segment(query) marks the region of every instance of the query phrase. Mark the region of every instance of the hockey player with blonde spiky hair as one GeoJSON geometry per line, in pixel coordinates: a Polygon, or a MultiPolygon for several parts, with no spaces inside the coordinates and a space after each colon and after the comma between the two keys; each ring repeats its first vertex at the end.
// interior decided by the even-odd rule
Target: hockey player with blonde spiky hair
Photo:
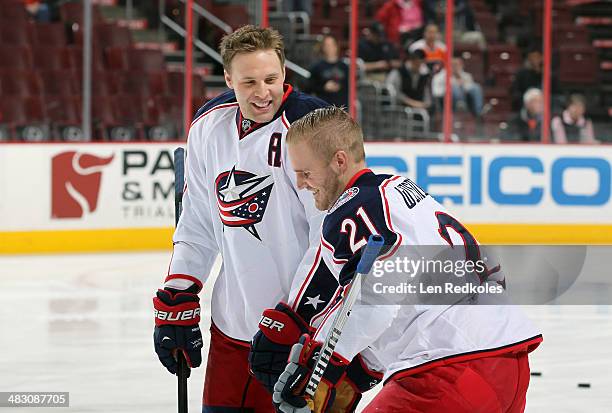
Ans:
{"type": "MultiPolygon", "coordinates": [[[[454,289],[459,295],[441,295],[435,305],[422,296],[415,295],[411,301],[388,302],[381,298],[354,306],[337,342],[319,387],[328,385],[343,375],[355,355],[364,354],[366,363],[382,368],[386,385],[363,412],[437,413],[442,412],[465,413],[520,412],[524,410],[529,378],[528,354],[540,344],[542,336],[517,306],[507,305],[504,295],[505,278],[499,266],[471,271],[469,279],[464,273],[457,278],[458,286],[491,292],[490,296],[454,289]]],[[[302,393],[317,359],[321,343],[333,327],[334,315],[340,308],[366,240],[371,234],[381,235],[386,241],[378,260],[388,260],[382,264],[393,264],[396,257],[418,249],[433,248],[462,256],[462,262],[481,262],[480,246],[468,230],[436,201],[412,181],[402,176],[377,174],[366,168],[361,127],[345,112],[335,106],[315,110],[292,124],[287,136],[288,152],[299,188],[310,191],[318,209],[327,211],[320,236],[320,254],[313,262],[312,276],[304,282],[316,283],[318,275],[330,273],[339,281],[338,300],[322,318],[315,333],[300,337],[300,343],[295,345],[287,368],[276,384],[273,400],[282,413],[309,412],[308,401],[302,393]]],[[[433,278],[421,278],[431,284],[441,274],[435,273],[433,278]]],[[[360,284],[363,298],[367,284],[360,284]]]]}

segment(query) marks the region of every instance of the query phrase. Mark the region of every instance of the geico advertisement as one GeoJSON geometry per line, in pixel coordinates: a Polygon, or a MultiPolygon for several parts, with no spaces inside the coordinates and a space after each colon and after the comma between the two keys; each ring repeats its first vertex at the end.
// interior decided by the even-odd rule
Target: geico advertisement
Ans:
{"type": "MultiPolygon", "coordinates": [[[[410,177],[466,223],[612,223],[611,174],[612,146],[485,145],[372,143],[366,146],[368,166],[379,172],[396,173],[410,177]]],[[[155,227],[169,227],[173,225],[173,165],[172,154],[177,144],[130,144],[95,144],[73,145],[54,144],[0,145],[0,229],[9,231],[57,229],[155,227]]]]}
{"type": "Polygon", "coordinates": [[[135,144],[113,145],[106,144],[66,145],[6,145],[0,147],[0,158],[4,171],[24,171],[12,174],[10,179],[5,172],[0,179],[0,187],[7,198],[0,200],[1,222],[2,230],[25,230],[91,228],[171,227],[174,221],[174,193],[173,152],[175,146],[164,144],[135,144]]]}
{"type": "Polygon", "coordinates": [[[467,222],[482,223],[612,223],[611,179],[612,146],[493,145],[473,144],[373,144],[368,145],[366,149],[368,166],[377,171],[401,174],[410,177],[426,191],[467,222]]]}

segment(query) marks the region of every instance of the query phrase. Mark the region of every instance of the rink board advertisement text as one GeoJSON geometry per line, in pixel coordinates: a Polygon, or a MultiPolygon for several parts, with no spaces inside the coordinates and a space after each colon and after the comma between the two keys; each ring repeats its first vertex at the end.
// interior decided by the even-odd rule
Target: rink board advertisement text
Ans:
{"type": "MultiPolygon", "coordinates": [[[[504,244],[555,243],[612,243],[612,227],[611,174],[612,146],[546,146],[542,145],[432,144],[373,143],[366,146],[368,165],[377,172],[396,173],[410,177],[466,224],[481,242],[504,244]]],[[[0,253],[155,249],[170,248],[173,218],[173,173],[172,154],[177,144],[130,144],[5,144],[0,147],[0,253]]]]}

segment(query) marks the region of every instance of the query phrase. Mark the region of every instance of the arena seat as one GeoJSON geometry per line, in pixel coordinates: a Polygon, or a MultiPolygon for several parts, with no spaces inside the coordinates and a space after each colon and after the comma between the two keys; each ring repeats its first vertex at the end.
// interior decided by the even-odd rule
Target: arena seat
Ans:
{"type": "Polygon", "coordinates": [[[127,57],[129,69],[133,71],[156,72],[161,72],[166,70],[165,61],[162,52],[158,50],[142,49],[130,49],[127,57]]]}
{"type": "Polygon", "coordinates": [[[21,141],[34,142],[48,141],[51,135],[49,126],[46,119],[45,110],[40,98],[36,97],[30,97],[26,98],[19,96],[10,96],[4,95],[2,100],[0,100],[0,123],[4,124],[12,139],[21,141]]]}
{"type": "Polygon", "coordinates": [[[515,72],[520,67],[522,62],[520,50],[516,46],[509,44],[493,44],[488,46],[487,51],[487,65],[489,69],[488,74],[490,77],[496,68],[504,72],[515,72]]]}
{"type": "Polygon", "coordinates": [[[33,63],[36,70],[63,70],[71,67],[71,58],[69,48],[65,47],[60,47],[40,45],[32,49],[33,63]]]}
{"type": "Polygon", "coordinates": [[[66,29],[63,23],[37,23],[32,25],[34,41],[37,45],[61,47],[62,46],[67,46],[66,29]]]}
{"type": "Polygon", "coordinates": [[[484,54],[478,45],[470,44],[457,44],[455,47],[455,53],[461,56],[464,62],[464,69],[473,76],[475,81],[478,83],[483,84],[485,80],[484,69],[484,54]]]}
{"type": "Polygon", "coordinates": [[[32,57],[30,48],[22,46],[0,46],[0,69],[23,70],[32,70],[32,57]]]}
{"type": "Polygon", "coordinates": [[[94,28],[95,37],[99,45],[103,47],[117,47],[128,48],[132,46],[132,37],[129,28],[119,26],[113,23],[102,23],[100,24],[96,24],[94,28]]]}
{"type": "Polygon", "coordinates": [[[79,94],[80,90],[80,86],[77,82],[77,80],[70,70],[49,70],[39,72],[42,83],[44,95],[61,96],[67,97],[79,94]]]}
{"type": "Polygon", "coordinates": [[[0,20],[0,45],[25,46],[29,46],[32,41],[32,24],[26,21],[22,22],[10,22],[7,20],[0,20]]]}
{"type": "Polygon", "coordinates": [[[596,50],[591,46],[584,46],[564,45],[559,48],[559,81],[563,83],[578,84],[592,84],[598,82],[599,66],[596,50]]]}
{"type": "Polygon", "coordinates": [[[2,81],[2,88],[3,100],[5,95],[13,95],[23,97],[32,97],[40,95],[42,89],[41,84],[41,79],[39,74],[33,71],[4,71],[1,73],[2,81]]]}

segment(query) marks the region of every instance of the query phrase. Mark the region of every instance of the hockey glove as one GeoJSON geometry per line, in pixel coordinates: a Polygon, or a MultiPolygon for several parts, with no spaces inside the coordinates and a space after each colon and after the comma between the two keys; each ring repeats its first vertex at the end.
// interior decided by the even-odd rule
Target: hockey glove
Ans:
{"type": "Polygon", "coordinates": [[[199,298],[195,289],[190,289],[183,291],[167,288],[158,290],[156,296],[153,300],[155,311],[154,348],[161,362],[172,374],[176,374],[177,368],[177,362],[175,358],[176,351],[182,351],[190,368],[200,367],[201,361],[202,335],[198,324],[200,320],[200,311],[199,298]]]}
{"type": "Polygon", "coordinates": [[[360,355],[356,355],[351,362],[346,371],[346,375],[339,381],[335,387],[335,399],[331,412],[336,413],[353,412],[362,398],[362,394],[371,389],[382,381],[383,374],[372,370],[367,367],[363,361],[360,355]]]}
{"type": "Polygon", "coordinates": [[[286,367],[274,387],[273,402],[278,411],[285,413],[330,412],[345,411],[334,404],[336,396],[336,386],[343,378],[349,363],[337,354],[333,354],[315,393],[314,400],[304,395],[304,390],[310,377],[319,352],[321,348],[321,344],[310,339],[305,333],[296,344],[292,347],[286,367]]]}
{"type": "Polygon", "coordinates": [[[259,324],[259,330],[253,338],[249,355],[249,367],[252,374],[272,394],[274,385],[285,368],[292,345],[296,343],[302,334],[310,332],[309,325],[286,304],[281,302],[273,309],[268,309],[264,311],[259,324]]]}

